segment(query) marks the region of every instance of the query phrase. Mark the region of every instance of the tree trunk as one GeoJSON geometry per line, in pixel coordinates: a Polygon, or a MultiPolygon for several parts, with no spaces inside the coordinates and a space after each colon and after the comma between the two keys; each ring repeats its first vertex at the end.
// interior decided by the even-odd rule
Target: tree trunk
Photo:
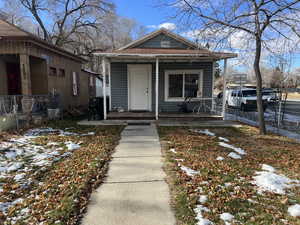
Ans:
{"type": "Polygon", "coordinates": [[[261,37],[257,35],[256,38],[256,51],[254,65],[254,71],[256,76],[257,86],[257,104],[258,114],[259,126],[260,134],[266,135],[266,129],[264,117],[263,103],[262,98],[262,78],[260,68],[261,48],[262,50],[261,43],[261,37]]]}

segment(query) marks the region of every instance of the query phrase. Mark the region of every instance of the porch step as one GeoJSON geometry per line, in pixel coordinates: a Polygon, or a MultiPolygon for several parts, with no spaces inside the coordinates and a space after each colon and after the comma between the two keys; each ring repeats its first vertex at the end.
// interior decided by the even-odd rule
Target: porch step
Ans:
{"type": "Polygon", "coordinates": [[[144,112],[125,112],[121,113],[111,112],[107,115],[107,119],[112,120],[155,120],[155,115],[154,113],[144,112]]]}

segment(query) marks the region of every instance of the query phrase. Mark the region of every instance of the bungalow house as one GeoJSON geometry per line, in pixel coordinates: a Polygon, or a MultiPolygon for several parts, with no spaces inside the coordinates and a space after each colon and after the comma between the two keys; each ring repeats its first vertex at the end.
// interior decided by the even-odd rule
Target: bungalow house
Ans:
{"type": "MultiPolygon", "coordinates": [[[[180,111],[180,106],[187,98],[191,99],[188,105],[189,110],[194,112],[203,111],[203,107],[199,105],[205,105],[208,109],[212,104],[213,98],[214,63],[219,60],[225,60],[236,57],[236,54],[210,51],[180,36],[165,29],[161,29],[147,35],[142,38],[114,51],[94,53],[102,59],[103,73],[108,75],[109,91],[110,95],[109,102],[109,112],[104,111],[104,118],[112,119],[116,112],[147,112],[143,114],[157,119],[167,113],[174,113],[180,111]]],[[[108,103],[104,100],[105,107],[108,103]]],[[[106,76],[104,76],[104,82],[106,82],[106,76]]]]}
{"type": "Polygon", "coordinates": [[[3,20],[0,20],[0,100],[12,96],[32,96],[33,98],[37,96],[45,96],[51,93],[58,93],[61,108],[65,109],[69,107],[87,106],[89,101],[89,97],[96,92],[89,89],[95,86],[94,74],[82,70],[82,65],[86,60],[43,40],[38,37],[19,28],[3,20]]]}

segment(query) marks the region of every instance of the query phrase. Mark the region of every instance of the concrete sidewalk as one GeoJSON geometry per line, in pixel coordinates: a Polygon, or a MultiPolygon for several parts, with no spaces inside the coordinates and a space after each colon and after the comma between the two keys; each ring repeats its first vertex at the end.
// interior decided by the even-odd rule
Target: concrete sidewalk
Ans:
{"type": "Polygon", "coordinates": [[[155,125],[149,126],[127,126],[122,133],[122,137],[111,162],[107,178],[104,184],[99,187],[92,195],[89,207],[82,224],[87,225],[175,225],[175,219],[169,204],[169,191],[168,186],[164,180],[165,175],[162,169],[162,160],[159,139],[155,125]]]}

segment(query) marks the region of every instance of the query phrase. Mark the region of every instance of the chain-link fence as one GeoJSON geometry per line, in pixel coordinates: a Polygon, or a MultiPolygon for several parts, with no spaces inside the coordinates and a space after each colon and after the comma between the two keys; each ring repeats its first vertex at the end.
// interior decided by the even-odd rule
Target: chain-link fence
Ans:
{"type": "Polygon", "coordinates": [[[40,121],[44,118],[49,117],[49,115],[53,117],[58,117],[57,112],[59,112],[59,105],[60,100],[59,95],[54,95],[48,94],[50,95],[0,95],[0,130],[4,130],[12,128],[17,128],[17,129],[25,123],[29,123],[33,122],[40,121]]]}
{"type": "MultiPolygon", "coordinates": [[[[287,111],[285,105],[288,104],[284,101],[276,101],[272,102],[269,102],[264,113],[265,124],[274,128],[283,129],[288,131],[295,132],[300,134],[300,115],[295,114],[291,114],[292,111],[287,111]]],[[[250,124],[258,124],[259,119],[257,109],[248,110],[246,111],[239,108],[229,107],[226,105],[225,111],[226,119],[238,121],[243,122],[253,122],[250,124]]],[[[222,115],[222,104],[219,100],[215,100],[215,109],[213,112],[218,115],[222,115]]],[[[300,103],[299,106],[300,108],[300,103]]]]}

